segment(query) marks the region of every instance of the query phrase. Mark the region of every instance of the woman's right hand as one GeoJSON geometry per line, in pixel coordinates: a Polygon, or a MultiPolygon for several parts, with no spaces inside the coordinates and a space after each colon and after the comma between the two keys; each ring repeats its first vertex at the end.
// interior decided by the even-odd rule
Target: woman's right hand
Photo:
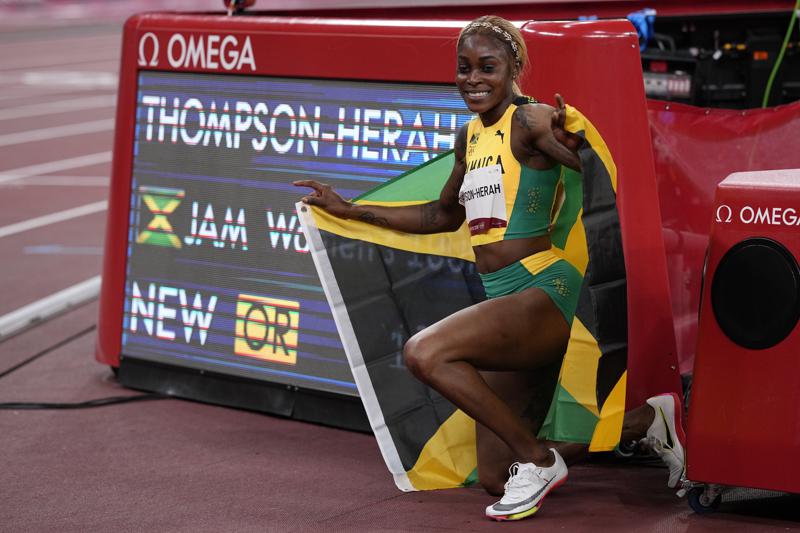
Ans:
{"type": "Polygon", "coordinates": [[[551,126],[554,136],[560,143],[573,152],[577,152],[583,143],[583,139],[575,133],[568,132],[565,128],[566,116],[566,106],[561,94],[555,93],[556,106],[551,117],[551,126]]]}
{"type": "Polygon", "coordinates": [[[301,201],[309,205],[318,206],[333,215],[342,218],[350,218],[349,215],[353,207],[351,203],[345,200],[328,185],[320,183],[314,180],[300,180],[292,182],[296,186],[312,188],[310,193],[302,197],[301,201]]]}

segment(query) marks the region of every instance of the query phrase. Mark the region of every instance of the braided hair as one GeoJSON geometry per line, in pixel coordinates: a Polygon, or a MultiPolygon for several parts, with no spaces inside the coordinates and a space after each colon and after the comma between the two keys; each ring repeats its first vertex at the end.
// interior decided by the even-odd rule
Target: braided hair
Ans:
{"type": "MultiPolygon", "coordinates": [[[[457,47],[461,46],[465,38],[470,35],[484,35],[491,36],[504,45],[511,59],[517,67],[517,71],[521,74],[528,61],[527,48],[519,29],[507,20],[495,15],[487,15],[478,18],[469,23],[460,32],[457,43],[457,47]]],[[[514,90],[518,94],[522,94],[516,82],[513,83],[514,90]]]]}

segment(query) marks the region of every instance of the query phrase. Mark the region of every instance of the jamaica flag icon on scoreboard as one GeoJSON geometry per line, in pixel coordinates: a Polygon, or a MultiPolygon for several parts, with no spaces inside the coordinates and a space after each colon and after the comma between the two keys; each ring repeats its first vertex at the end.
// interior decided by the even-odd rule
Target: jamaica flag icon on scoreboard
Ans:
{"type": "Polygon", "coordinates": [[[137,244],[148,244],[167,247],[181,248],[181,241],[175,234],[168,216],[174,212],[185,196],[185,190],[150,186],[139,186],[139,192],[141,200],[153,216],[144,230],[140,232],[136,239],[137,244]]]}
{"type": "Polygon", "coordinates": [[[299,302],[245,294],[240,294],[237,299],[236,312],[234,353],[238,355],[254,357],[264,360],[292,365],[296,364],[297,356],[299,317],[299,302]]]}

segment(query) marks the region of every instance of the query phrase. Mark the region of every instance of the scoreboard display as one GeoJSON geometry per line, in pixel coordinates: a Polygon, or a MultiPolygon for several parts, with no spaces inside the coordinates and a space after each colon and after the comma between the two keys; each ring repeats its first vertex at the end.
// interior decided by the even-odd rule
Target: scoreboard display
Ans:
{"type": "MultiPolygon", "coordinates": [[[[456,10],[451,20],[338,18],[292,16],[152,13],[132,16],[124,26],[95,359],[116,369],[122,385],[347,427],[365,427],[365,413],[294,207],[305,191],[292,185],[296,179],[314,179],[331,185],[345,197],[356,196],[452,148],[459,128],[471,118],[455,88],[457,35],[474,14],[456,10]]],[[[674,360],[675,348],[651,150],[638,51],[618,38],[635,38],[627,21],[589,23],[526,22],[520,26],[533,61],[521,81],[522,92],[549,102],[557,91],[591,120],[614,155],[628,288],[629,406],[639,405],[651,392],[676,389],[677,372],[656,370],[675,367],[661,363],[674,360]],[[620,68],[607,69],[608,57],[620,68]],[[648,327],[636,327],[644,315],[648,327]]],[[[361,258],[344,247],[340,259],[357,264],[361,258]]],[[[402,362],[385,359],[391,370],[402,362]]]]}
{"type": "Polygon", "coordinates": [[[457,130],[472,117],[453,85],[140,70],[137,82],[122,323],[121,354],[126,357],[349,395],[358,393],[295,211],[295,202],[308,191],[292,185],[296,179],[314,179],[331,185],[345,197],[354,197],[453,147],[457,130]]]}
{"type": "MultiPolygon", "coordinates": [[[[132,16],[124,25],[110,193],[95,358],[114,369],[121,385],[211,403],[246,408],[340,427],[369,430],[369,423],[294,206],[308,190],[292,185],[295,180],[312,179],[329,184],[347,199],[355,197],[453,148],[458,129],[471,118],[455,87],[455,39],[465,21],[339,19],[191,13],[149,13],[132,16]]],[[[360,262],[357,251],[343,248],[340,260],[360,262]]],[[[401,362],[386,360],[392,371],[401,362]]]]}

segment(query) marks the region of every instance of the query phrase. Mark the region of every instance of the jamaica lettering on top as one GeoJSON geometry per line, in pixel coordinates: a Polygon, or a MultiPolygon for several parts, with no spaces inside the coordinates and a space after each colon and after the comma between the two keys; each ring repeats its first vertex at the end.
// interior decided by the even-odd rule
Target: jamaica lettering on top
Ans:
{"type": "Polygon", "coordinates": [[[467,171],[471,171],[476,169],[485,167],[490,166],[496,164],[500,167],[501,174],[506,174],[503,166],[502,159],[500,155],[494,156],[490,155],[485,157],[469,161],[467,167],[467,171]]]}

